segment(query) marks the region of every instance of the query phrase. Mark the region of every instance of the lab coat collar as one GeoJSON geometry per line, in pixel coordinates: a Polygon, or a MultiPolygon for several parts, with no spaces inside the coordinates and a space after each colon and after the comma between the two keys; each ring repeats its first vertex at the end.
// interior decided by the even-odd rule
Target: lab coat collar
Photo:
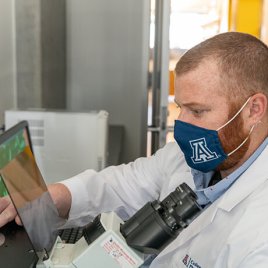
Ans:
{"type": "Polygon", "coordinates": [[[224,210],[229,212],[252,192],[268,179],[268,168],[267,164],[268,154],[268,145],[261,154],[252,164],[241,176],[234,184],[223,196],[219,201],[218,207],[224,210]]]}
{"type": "Polygon", "coordinates": [[[266,147],[259,157],[255,161],[241,176],[224,195],[217,200],[212,204],[204,211],[191,223],[191,228],[187,228],[182,231],[177,239],[167,247],[167,249],[163,251],[159,255],[159,256],[168,254],[175,250],[180,246],[191,239],[199,233],[205,228],[211,224],[218,210],[221,209],[229,212],[252,192],[264,182],[268,179],[268,167],[267,163],[268,155],[268,147],[266,147]]]}
{"type": "Polygon", "coordinates": [[[174,241],[164,250],[158,255],[159,259],[160,259],[162,255],[165,255],[165,258],[179,247],[185,243],[190,240],[203,230],[205,228],[209,225],[210,225],[214,218],[217,212],[218,208],[217,206],[218,200],[217,200],[207,209],[202,212],[191,224],[191,227],[189,228],[184,229],[174,241]]]}

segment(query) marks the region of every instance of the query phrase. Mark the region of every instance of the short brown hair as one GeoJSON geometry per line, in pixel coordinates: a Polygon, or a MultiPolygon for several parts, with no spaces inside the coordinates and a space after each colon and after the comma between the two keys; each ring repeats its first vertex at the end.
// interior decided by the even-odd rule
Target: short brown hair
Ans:
{"type": "Polygon", "coordinates": [[[187,51],[178,62],[175,69],[176,76],[179,76],[197,68],[201,62],[210,59],[215,60],[220,72],[220,79],[223,89],[227,95],[235,99],[247,98],[249,96],[261,92],[265,94],[268,99],[268,47],[261,41],[255,37],[249,34],[237,32],[226,32],[215,36],[204,41],[187,51]]]}

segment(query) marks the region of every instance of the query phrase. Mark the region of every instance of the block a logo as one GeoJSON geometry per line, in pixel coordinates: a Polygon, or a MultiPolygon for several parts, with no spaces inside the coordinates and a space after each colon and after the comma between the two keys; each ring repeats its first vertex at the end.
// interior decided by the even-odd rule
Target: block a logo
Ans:
{"type": "Polygon", "coordinates": [[[201,138],[199,139],[190,141],[190,144],[192,148],[193,154],[193,155],[191,158],[193,162],[194,163],[198,163],[207,162],[218,158],[218,154],[217,156],[216,152],[211,152],[209,148],[207,146],[205,138],[201,138]]]}

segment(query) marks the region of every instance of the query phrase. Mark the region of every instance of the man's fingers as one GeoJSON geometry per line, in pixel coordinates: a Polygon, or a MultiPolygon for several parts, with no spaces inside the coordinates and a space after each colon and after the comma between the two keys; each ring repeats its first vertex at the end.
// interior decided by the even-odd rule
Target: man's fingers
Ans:
{"type": "Polygon", "coordinates": [[[7,196],[3,197],[0,197],[0,214],[6,209],[11,202],[10,198],[7,196]]]}
{"type": "Polygon", "coordinates": [[[11,221],[16,217],[17,213],[12,203],[8,203],[10,204],[6,207],[6,209],[1,212],[0,215],[0,227],[4,226],[6,224],[11,221]]]}
{"type": "Polygon", "coordinates": [[[19,216],[18,215],[15,217],[15,221],[18,225],[22,226],[23,225],[19,216]]]}

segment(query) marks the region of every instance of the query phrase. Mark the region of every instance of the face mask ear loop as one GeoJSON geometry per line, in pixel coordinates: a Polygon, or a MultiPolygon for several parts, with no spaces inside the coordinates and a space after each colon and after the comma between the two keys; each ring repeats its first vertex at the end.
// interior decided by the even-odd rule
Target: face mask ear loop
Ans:
{"type": "Polygon", "coordinates": [[[235,119],[237,116],[244,108],[247,104],[251,98],[251,95],[247,100],[235,115],[227,122],[222,126],[215,130],[217,131],[221,130],[223,128],[235,119]]]}
{"type": "Polygon", "coordinates": [[[255,127],[255,125],[253,125],[250,130],[249,134],[248,135],[242,143],[235,149],[231,152],[226,155],[230,156],[231,155],[235,152],[241,147],[242,147],[249,138],[252,132],[255,127]]]}

